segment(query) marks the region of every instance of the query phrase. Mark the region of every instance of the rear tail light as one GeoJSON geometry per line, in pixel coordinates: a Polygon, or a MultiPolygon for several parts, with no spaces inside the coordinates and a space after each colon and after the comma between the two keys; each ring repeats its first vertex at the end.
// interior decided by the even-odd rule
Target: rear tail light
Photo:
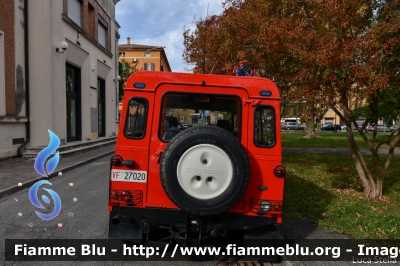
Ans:
{"type": "Polygon", "coordinates": [[[259,199],[252,198],[250,202],[250,210],[258,215],[267,215],[278,216],[282,215],[282,211],[283,203],[282,201],[259,199]]]}
{"type": "Polygon", "coordinates": [[[282,211],[282,205],[278,203],[274,203],[276,204],[273,204],[272,209],[273,207],[273,210],[280,212],[282,211]]]}
{"type": "Polygon", "coordinates": [[[120,196],[120,200],[127,202],[130,202],[132,199],[132,194],[128,191],[125,190],[121,192],[120,196]]]}
{"type": "Polygon", "coordinates": [[[111,191],[110,194],[110,198],[114,200],[118,200],[119,195],[118,194],[116,191],[111,191]]]}
{"type": "Polygon", "coordinates": [[[271,210],[271,204],[267,201],[265,200],[261,202],[260,205],[261,210],[267,212],[270,210],[271,210]]]}
{"type": "Polygon", "coordinates": [[[140,190],[122,190],[112,189],[109,194],[110,204],[115,206],[120,205],[125,205],[129,206],[136,205],[140,205],[142,202],[142,191],[140,190]]]}
{"type": "Polygon", "coordinates": [[[276,166],[274,170],[274,175],[279,178],[285,177],[286,173],[286,171],[284,167],[282,166],[276,166]]]}
{"type": "Polygon", "coordinates": [[[113,157],[112,155],[111,161],[111,165],[116,166],[121,166],[122,164],[123,158],[119,155],[114,155],[113,157]]]}

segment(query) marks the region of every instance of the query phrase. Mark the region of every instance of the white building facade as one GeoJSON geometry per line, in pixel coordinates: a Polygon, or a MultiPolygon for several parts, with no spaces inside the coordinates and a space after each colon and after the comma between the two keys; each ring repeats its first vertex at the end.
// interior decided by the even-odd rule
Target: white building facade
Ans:
{"type": "MultiPolygon", "coordinates": [[[[8,89],[22,92],[16,93],[14,97],[21,110],[17,113],[9,112],[0,117],[0,158],[14,156],[20,153],[22,146],[29,147],[46,146],[49,141],[48,129],[54,132],[61,140],[61,145],[73,142],[94,140],[100,137],[108,137],[116,135],[118,124],[117,116],[118,112],[117,68],[118,62],[118,24],[115,20],[115,6],[118,0],[70,0],[50,1],[46,0],[30,1],[15,0],[14,36],[16,64],[8,71],[15,71],[17,76],[22,74],[23,85],[15,77],[15,88],[8,89]],[[6,137],[12,133],[21,140],[16,144],[12,144],[6,137]],[[21,4],[23,12],[18,11],[21,4]],[[16,128],[13,133],[11,128],[16,128]]],[[[14,100],[6,95],[4,102],[10,106],[14,100]]]]}

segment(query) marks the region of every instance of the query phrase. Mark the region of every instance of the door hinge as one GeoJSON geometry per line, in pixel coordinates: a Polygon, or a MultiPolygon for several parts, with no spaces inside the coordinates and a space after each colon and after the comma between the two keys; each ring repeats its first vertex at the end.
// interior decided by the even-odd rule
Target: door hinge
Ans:
{"type": "Polygon", "coordinates": [[[262,102],[259,100],[251,100],[244,98],[243,97],[243,101],[245,105],[248,104],[249,104],[253,107],[254,107],[260,104],[262,102]]]}
{"type": "Polygon", "coordinates": [[[160,162],[163,152],[156,152],[156,156],[160,157],[159,158],[157,162],[157,164],[160,164],[160,162]]]}

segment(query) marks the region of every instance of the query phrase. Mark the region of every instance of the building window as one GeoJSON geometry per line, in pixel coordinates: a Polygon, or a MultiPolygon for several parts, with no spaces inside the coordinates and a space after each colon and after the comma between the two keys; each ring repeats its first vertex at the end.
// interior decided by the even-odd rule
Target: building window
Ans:
{"type": "Polygon", "coordinates": [[[98,16],[98,41],[103,47],[107,48],[107,31],[108,25],[106,21],[100,16],[98,16]]]}
{"type": "Polygon", "coordinates": [[[144,53],[144,57],[150,57],[150,52],[148,51],[144,53]]]}
{"type": "Polygon", "coordinates": [[[120,52],[119,55],[119,57],[125,57],[125,52],[120,52]]]}
{"type": "Polygon", "coordinates": [[[82,27],[81,23],[82,9],[82,1],[78,0],[68,0],[68,17],[73,21],[79,26],[82,27]]]}
{"type": "Polygon", "coordinates": [[[153,63],[144,63],[144,70],[155,70],[155,64],[153,63]]]}
{"type": "Polygon", "coordinates": [[[325,125],[333,125],[333,118],[325,118],[325,125]]]}
{"type": "Polygon", "coordinates": [[[6,108],[5,89],[5,57],[4,50],[5,52],[4,41],[4,36],[3,32],[0,31],[0,116],[2,116],[6,115],[6,108]]]}

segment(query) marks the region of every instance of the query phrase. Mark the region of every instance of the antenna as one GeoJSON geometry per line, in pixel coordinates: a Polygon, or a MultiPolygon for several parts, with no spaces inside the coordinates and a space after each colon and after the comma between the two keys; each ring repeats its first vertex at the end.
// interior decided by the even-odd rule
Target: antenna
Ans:
{"type": "Polygon", "coordinates": [[[207,18],[208,16],[209,4],[208,2],[207,9],[207,18]]]}

